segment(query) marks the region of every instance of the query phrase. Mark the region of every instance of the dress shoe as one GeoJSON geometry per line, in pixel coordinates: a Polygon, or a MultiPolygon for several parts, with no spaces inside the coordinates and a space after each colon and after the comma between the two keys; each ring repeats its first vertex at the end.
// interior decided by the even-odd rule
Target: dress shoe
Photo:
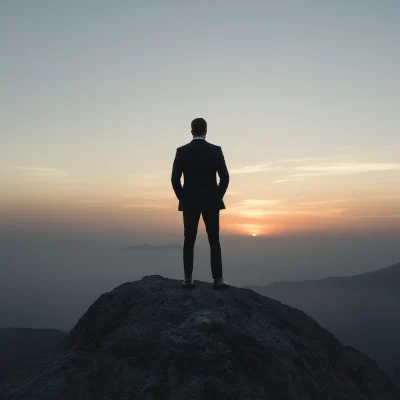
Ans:
{"type": "Polygon", "coordinates": [[[194,282],[193,284],[193,279],[191,278],[185,278],[182,283],[183,287],[186,288],[191,289],[195,287],[194,282]]]}
{"type": "Polygon", "coordinates": [[[218,278],[220,279],[214,279],[213,289],[218,290],[228,288],[231,286],[222,278],[218,278]]]}

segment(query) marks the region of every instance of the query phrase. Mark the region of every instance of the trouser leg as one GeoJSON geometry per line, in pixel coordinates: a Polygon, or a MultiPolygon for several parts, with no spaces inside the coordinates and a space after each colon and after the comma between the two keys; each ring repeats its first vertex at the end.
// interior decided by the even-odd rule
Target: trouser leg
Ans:
{"type": "Polygon", "coordinates": [[[202,213],[203,219],[205,224],[209,242],[210,246],[210,254],[212,275],[214,279],[222,278],[222,259],[220,242],[219,237],[219,218],[220,214],[219,211],[207,211],[202,213]]]}
{"type": "Polygon", "coordinates": [[[183,211],[184,233],[183,259],[184,266],[184,270],[185,278],[191,278],[192,276],[193,269],[194,251],[194,247],[196,239],[200,214],[200,212],[193,212],[183,211]]]}

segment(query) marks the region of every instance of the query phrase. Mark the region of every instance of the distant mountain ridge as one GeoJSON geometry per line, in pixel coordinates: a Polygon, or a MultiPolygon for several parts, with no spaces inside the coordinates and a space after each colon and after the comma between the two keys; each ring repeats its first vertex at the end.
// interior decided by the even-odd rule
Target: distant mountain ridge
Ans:
{"type": "Polygon", "coordinates": [[[301,285],[308,288],[313,287],[343,287],[378,288],[400,288],[400,262],[391,266],[384,268],[366,272],[359,274],[348,276],[329,277],[320,279],[299,281],[276,281],[263,286],[259,285],[249,285],[245,287],[251,288],[282,287],[292,285],[301,285]]]}
{"type": "Polygon", "coordinates": [[[5,379],[22,369],[31,361],[35,360],[41,353],[54,349],[59,342],[67,333],[59,330],[51,329],[14,328],[9,327],[0,329],[0,381],[5,379]]]}
{"type": "Polygon", "coordinates": [[[277,281],[264,286],[246,286],[264,295],[271,297],[304,311],[337,336],[343,343],[348,344],[360,350],[378,362],[388,373],[393,374],[393,369],[400,366],[400,262],[385,268],[350,276],[332,277],[316,280],[293,282],[277,281]]]}

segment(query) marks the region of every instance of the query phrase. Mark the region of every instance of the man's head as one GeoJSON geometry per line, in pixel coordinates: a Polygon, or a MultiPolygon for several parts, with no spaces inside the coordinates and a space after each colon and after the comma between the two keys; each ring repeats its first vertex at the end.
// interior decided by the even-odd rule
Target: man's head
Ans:
{"type": "Polygon", "coordinates": [[[207,130],[207,122],[202,118],[195,118],[191,123],[191,130],[193,137],[204,136],[206,136],[207,130]]]}

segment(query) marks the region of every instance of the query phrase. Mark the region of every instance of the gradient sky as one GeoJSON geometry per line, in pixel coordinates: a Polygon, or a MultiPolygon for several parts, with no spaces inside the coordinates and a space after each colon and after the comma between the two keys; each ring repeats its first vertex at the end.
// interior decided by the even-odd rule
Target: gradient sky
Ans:
{"type": "Polygon", "coordinates": [[[190,121],[203,116],[208,122],[208,141],[222,146],[231,176],[221,228],[225,234],[265,235],[316,232],[400,231],[400,3],[394,0],[300,1],[107,1],[3,0],[0,4],[0,109],[0,228],[160,233],[181,232],[182,222],[170,183],[171,167],[176,148],[190,140],[190,121]]]}

